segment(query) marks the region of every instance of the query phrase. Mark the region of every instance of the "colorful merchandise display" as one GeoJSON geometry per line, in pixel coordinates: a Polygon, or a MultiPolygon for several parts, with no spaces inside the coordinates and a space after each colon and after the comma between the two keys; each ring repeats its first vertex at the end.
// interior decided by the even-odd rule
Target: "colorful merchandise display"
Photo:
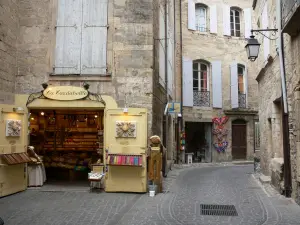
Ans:
{"type": "Polygon", "coordinates": [[[228,146],[228,142],[226,141],[227,133],[228,135],[228,130],[224,128],[224,126],[228,120],[229,118],[226,116],[220,116],[212,119],[212,123],[213,122],[215,127],[212,132],[216,137],[217,142],[213,144],[215,148],[219,153],[221,152],[225,152],[225,151],[228,146]]]}
{"type": "Polygon", "coordinates": [[[126,155],[112,154],[108,154],[107,163],[110,165],[120,165],[137,166],[142,166],[142,156],[140,155],[126,155]]]}

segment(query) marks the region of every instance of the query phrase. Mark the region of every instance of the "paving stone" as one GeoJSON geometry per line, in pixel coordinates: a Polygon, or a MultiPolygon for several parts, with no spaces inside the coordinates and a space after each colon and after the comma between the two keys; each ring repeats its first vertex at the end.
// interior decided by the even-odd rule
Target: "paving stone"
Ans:
{"type": "Polygon", "coordinates": [[[164,193],[151,197],[147,194],[103,193],[90,193],[86,191],[76,191],[75,187],[71,191],[49,192],[44,192],[40,189],[30,190],[0,199],[0,215],[5,221],[5,225],[17,225],[21,224],[40,225],[95,225],[99,224],[104,225],[194,225],[202,224],[207,225],[233,225],[237,224],[250,225],[267,224],[298,225],[300,218],[300,207],[291,199],[285,198],[277,193],[269,184],[263,185],[258,181],[259,175],[253,173],[253,165],[203,165],[180,169],[173,167],[164,181],[164,193]],[[204,216],[200,214],[200,204],[223,204],[234,205],[239,215],[234,217],[220,216],[204,216]]]}

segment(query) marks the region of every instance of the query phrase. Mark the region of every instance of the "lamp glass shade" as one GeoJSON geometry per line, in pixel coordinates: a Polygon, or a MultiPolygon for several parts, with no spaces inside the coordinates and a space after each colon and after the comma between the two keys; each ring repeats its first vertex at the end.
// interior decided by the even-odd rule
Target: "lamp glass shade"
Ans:
{"type": "Polygon", "coordinates": [[[254,39],[254,35],[253,37],[252,35],[248,41],[247,45],[245,46],[247,54],[248,59],[251,61],[255,61],[258,56],[259,52],[260,45],[257,40],[258,39],[254,39]]]}

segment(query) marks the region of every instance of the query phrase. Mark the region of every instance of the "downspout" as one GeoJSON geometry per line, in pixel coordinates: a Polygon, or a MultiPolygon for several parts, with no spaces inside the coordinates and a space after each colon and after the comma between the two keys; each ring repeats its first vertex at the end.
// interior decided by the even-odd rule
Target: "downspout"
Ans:
{"type": "MultiPolygon", "coordinates": [[[[179,1],[179,9],[180,33],[180,62],[181,62],[180,66],[181,84],[181,111],[180,128],[180,132],[183,131],[184,127],[183,120],[183,64],[183,58],[182,54],[183,50],[182,26],[182,1],[179,1]]],[[[179,163],[180,159],[180,157],[182,162],[183,161],[185,161],[181,157],[181,150],[179,147],[178,152],[178,159],[177,163],[179,163]]],[[[179,140],[181,140],[181,136],[179,133],[179,140]]],[[[181,143],[181,141],[178,142],[181,143]]]]}
{"type": "Polygon", "coordinates": [[[290,150],[289,127],[289,121],[288,106],[287,99],[286,80],[286,76],[284,56],[284,43],[282,29],[282,25],[281,23],[282,17],[281,0],[277,0],[276,2],[277,14],[278,21],[279,43],[278,49],[280,65],[281,82],[282,94],[282,101],[281,101],[283,105],[282,117],[283,137],[283,142],[284,164],[284,191],[285,197],[291,197],[292,188],[291,179],[291,173],[290,150]]]}
{"type": "MultiPolygon", "coordinates": [[[[167,1],[169,0],[165,0],[164,2],[165,14],[165,82],[166,100],[166,105],[167,105],[169,101],[168,86],[168,25],[167,27],[168,23],[167,17],[168,19],[167,6],[168,6],[167,1]]],[[[168,126],[169,128],[168,119],[168,110],[165,116],[165,128],[166,130],[165,135],[166,139],[165,142],[167,150],[168,153],[171,150],[167,148],[168,145],[167,141],[168,139],[168,126]]],[[[167,160],[169,155],[167,152],[167,158],[167,160]]]]}
{"type": "Polygon", "coordinates": [[[182,39],[183,41],[182,34],[182,5],[181,1],[179,1],[180,21],[180,60],[181,64],[180,67],[181,73],[180,71],[181,77],[181,112],[182,116],[181,119],[181,130],[183,130],[183,64],[182,66],[183,61],[182,57],[183,47],[183,43],[182,39]]]}

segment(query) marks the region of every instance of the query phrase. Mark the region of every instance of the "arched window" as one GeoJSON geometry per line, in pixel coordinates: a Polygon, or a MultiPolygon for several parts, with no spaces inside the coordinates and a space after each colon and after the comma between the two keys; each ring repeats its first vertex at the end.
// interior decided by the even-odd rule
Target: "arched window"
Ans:
{"type": "Polygon", "coordinates": [[[193,64],[193,89],[194,91],[207,92],[209,91],[209,67],[208,63],[201,61],[194,61],[193,64]]]}
{"type": "Polygon", "coordinates": [[[231,8],[230,11],[230,20],[231,32],[231,36],[233,36],[240,37],[241,35],[241,14],[240,10],[239,10],[235,8],[231,8]]]}
{"type": "Polygon", "coordinates": [[[207,28],[207,7],[204,5],[200,4],[196,4],[195,7],[195,14],[196,30],[200,31],[201,32],[206,32],[207,28]]]}

